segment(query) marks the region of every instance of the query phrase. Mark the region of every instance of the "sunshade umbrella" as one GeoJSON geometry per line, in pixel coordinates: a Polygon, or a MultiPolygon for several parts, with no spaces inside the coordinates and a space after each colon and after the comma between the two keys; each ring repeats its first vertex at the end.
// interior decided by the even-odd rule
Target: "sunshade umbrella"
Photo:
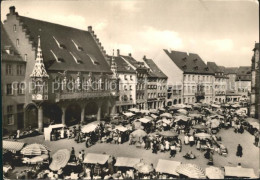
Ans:
{"type": "Polygon", "coordinates": [[[93,124],[92,123],[88,124],[82,127],[81,130],[83,133],[89,133],[95,131],[97,127],[97,124],[93,124]]]}
{"type": "Polygon", "coordinates": [[[220,106],[216,104],[212,104],[211,106],[215,108],[220,108],[220,106]]]}
{"type": "Polygon", "coordinates": [[[137,113],[141,111],[140,110],[136,108],[130,108],[129,111],[137,113]]]}
{"type": "Polygon", "coordinates": [[[158,110],[156,109],[150,109],[149,111],[151,112],[149,113],[158,114],[158,110]]]}
{"type": "Polygon", "coordinates": [[[220,121],[216,119],[213,119],[209,122],[211,122],[211,128],[215,128],[219,127],[220,123],[220,121]]]}
{"type": "Polygon", "coordinates": [[[44,145],[42,144],[33,143],[35,144],[30,144],[26,146],[21,150],[21,154],[26,155],[34,156],[38,156],[44,154],[48,154],[49,149],[44,145]]]}
{"type": "Polygon", "coordinates": [[[57,151],[52,157],[52,162],[49,167],[51,170],[56,171],[57,171],[62,168],[66,166],[70,158],[70,151],[67,149],[61,149],[57,151]]]}
{"type": "Polygon", "coordinates": [[[154,170],[154,169],[151,164],[147,164],[142,162],[139,163],[134,166],[135,169],[139,171],[139,173],[148,174],[154,170]]]}
{"type": "Polygon", "coordinates": [[[134,137],[145,137],[147,134],[144,130],[140,129],[139,129],[135,130],[135,131],[131,133],[134,137]]]}
{"type": "Polygon", "coordinates": [[[43,155],[37,156],[33,158],[32,158],[28,161],[33,164],[40,163],[38,162],[42,162],[47,159],[48,159],[48,155],[44,154],[43,155]]]}
{"type": "Polygon", "coordinates": [[[140,112],[143,114],[149,114],[151,112],[148,110],[141,110],[140,112]]]}
{"type": "Polygon", "coordinates": [[[158,117],[159,116],[157,116],[153,114],[151,114],[151,117],[155,119],[158,117]]]}
{"type": "Polygon", "coordinates": [[[127,128],[121,125],[117,126],[114,128],[120,131],[123,132],[124,132],[128,130],[127,128]]]}
{"type": "Polygon", "coordinates": [[[172,131],[161,131],[163,132],[159,132],[158,134],[165,137],[174,137],[178,136],[178,134],[172,131]]]}
{"type": "Polygon", "coordinates": [[[165,111],[165,109],[161,107],[161,108],[158,109],[161,111],[165,111]]]}
{"type": "Polygon", "coordinates": [[[203,169],[198,166],[194,164],[182,164],[176,168],[176,172],[180,174],[182,174],[190,178],[199,179],[206,179],[205,173],[203,169]]]}
{"type": "Polygon", "coordinates": [[[169,113],[164,113],[159,116],[161,117],[172,118],[172,115],[169,113]]]}
{"type": "Polygon", "coordinates": [[[210,179],[224,179],[224,173],[220,168],[212,166],[208,167],[205,169],[206,176],[210,179]]]}
{"type": "Polygon", "coordinates": [[[193,136],[203,139],[212,137],[211,136],[211,135],[206,133],[198,133],[193,136]]]}
{"type": "Polygon", "coordinates": [[[194,129],[207,129],[207,127],[199,124],[192,127],[194,129]]]}
{"type": "Polygon", "coordinates": [[[176,116],[175,118],[175,122],[182,120],[183,121],[188,121],[188,117],[186,116],[180,115],[182,116],[176,116]]]}
{"type": "Polygon", "coordinates": [[[187,114],[187,110],[183,109],[179,109],[178,112],[183,114],[187,114]]]}
{"type": "Polygon", "coordinates": [[[140,118],[139,121],[143,123],[147,123],[151,121],[151,119],[149,119],[145,117],[146,118],[140,118]]]}
{"type": "Polygon", "coordinates": [[[190,117],[201,117],[201,114],[189,114],[190,117]]]}
{"type": "Polygon", "coordinates": [[[129,117],[135,116],[133,115],[136,115],[131,112],[122,113],[126,116],[129,117]]]}

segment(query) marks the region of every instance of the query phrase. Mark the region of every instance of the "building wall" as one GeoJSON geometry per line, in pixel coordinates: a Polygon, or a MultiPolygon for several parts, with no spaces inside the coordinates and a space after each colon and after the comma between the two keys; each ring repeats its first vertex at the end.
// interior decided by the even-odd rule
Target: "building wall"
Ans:
{"type": "Polygon", "coordinates": [[[149,77],[148,75],[147,81],[148,79],[147,84],[147,107],[150,109],[156,109],[158,107],[158,103],[157,100],[158,96],[157,92],[158,86],[157,84],[158,78],[154,77],[149,77]]]}
{"type": "Polygon", "coordinates": [[[227,85],[227,90],[230,91],[235,91],[236,89],[235,85],[236,79],[236,74],[228,74],[227,77],[228,75],[227,83],[226,87],[227,85]]]}
{"type": "Polygon", "coordinates": [[[226,99],[226,94],[227,82],[227,78],[217,75],[216,75],[214,79],[214,83],[213,88],[214,86],[213,91],[214,89],[213,96],[214,94],[213,101],[214,101],[222,103],[224,103],[226,99]]]}
{"type": "Polygon", "coordinates": [[[236,92],[242,96],[245,96],[249,98],[248,95],[251,91],[251,81],[236,81],[235,84],[236,88],[236,92]]]}
{"type": "Polygon", "coordinates": [[[213,95],[213,88],[214,76],[212,75],[193,74],[184,74],[183,77],[184,81],[183,86],[183,103],[194,103],[196,102],[196,98],[195,94],[197,91],[197,86],[200,84],[204,84],[205,98],[202,102],[209,103],[212,101],[213,95]]]}
{"type": "Polygon", "coordinates": [[[147,103],[147,70],[145,69],[137,69],[137,75],[136,92],[136,103],[138,108],[144,109],[148,108],[146,107],[147,103]]]}
{"type": "Polygon", "coordinates": [[[17,129],[20,129],[24,127],[24,113],[23,108],[25,101],[25,97],[24,93],[22,93],[18,92],[18,84],[24,82],[24,74],[19,75],[18,73],[17,75],[17,65],[22,65],[23,67],[23,73],[25,70],[25,63],[23,62],[8,61],[2,60],[1,69],[2,83],[1,81],[2,93],[2,118],[3,116],[2,122],[3,128],[9,131],[7,132],[11,132],[17,129]],[[7,84],[13,84],[14,90],[13,88],[13,93],[10,95],[7,94],[7,84]],[[6,64],[11,65],[12,69],[12,74],[10,75],[6,74],[6,64]],[[14,120],[8,123],[8,118],[14,120]],[[8,112],[8,110],[11,105],[11,108],[13,110],[8,112]]]}
{"type": "MultiPolygon", "coordinates": [[[[29,40],[29,36],[26,36],[26,29],[23,28],[21,23],[19,21],[19,16],[18,18],[16,14],[9,13],[9,15],[7,15],[7,19],[4,23],[4,27],[9,37],[13,43],[23,59],[23,60],[27,62],[26,65],[25,78],[24,80],[27,86],[28,87],[31,82],[30,77],[30,75],[33,69],[35,63],[36,55],[36,48],[31,44],[33,43],[29,40]],[[16,25],[16,31],[13,30],[14,25],[16,25]],[[16,42],[18,40],[19,40],[19,44],[18,46],[16,42]]],[[[25,106],[26,108],[27,104],[31,103],[31,94],[30,89],[31,88],[26,88],[25,93],[25,106]]]]}
{"type": "Polygon", "coordinates": [[[167,105],[166,101],[167,97],[167,82],[168,82],[166,78],[158,78],[157,83],[157,108],[161,108],[167,105]]]}
{"type": "Polygon", "coordinates": [[[126,73],[128,72],[123,73],[119,72],[121,73],[118,73],[120,81],[119,82],[119,92],[120,96],[119,97],[119,101],[116,102],[116,103],[119,108],[121,113],[123,109],[128,108],[128,106],[129,106],[133,107],[136,103],[136,84],[137,78],[135,73],[126,73]],[[128,99],[129,100],[125,101],[122,99],[124,95],[126,95],[128,99]],[[132,96],[132,100],[130,99],[132,96]],[[125,107],[122,107],[123,106],[125,107]]]}

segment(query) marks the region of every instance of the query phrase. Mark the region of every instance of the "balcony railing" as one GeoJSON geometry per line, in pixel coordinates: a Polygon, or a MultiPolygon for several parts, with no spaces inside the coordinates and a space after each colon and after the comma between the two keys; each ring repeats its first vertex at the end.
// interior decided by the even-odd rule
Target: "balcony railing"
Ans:
{"type": "Polygon", "coordinates": [[[205,92],[197,92],[196,91],[195,96],[205,96],[205,92]]]}
{"type": "Polygon", "coordinates": [[[55,98],[56,102],[59,102],[60,100],[64,100],[79,99],[90,98],[101,97],[105,97],[116,96],[119,94],[115,91],[92,91],[90,92],[72,92],[60,93],[56,93],[56,97],[55,98]]]}

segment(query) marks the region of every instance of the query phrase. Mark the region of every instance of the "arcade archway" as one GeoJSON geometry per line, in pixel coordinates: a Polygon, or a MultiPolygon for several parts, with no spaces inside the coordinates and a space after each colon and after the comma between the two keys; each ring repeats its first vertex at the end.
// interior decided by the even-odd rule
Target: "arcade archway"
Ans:
{"type": "Polygon", "coordinates": [[[65,120],[66,125],[74,125],[80,122],[81,118],[81,108],[79,104],[73,103],[75,104],[71,104],[66,108],[65,117],[66,117],[65,120]]]}
{"type": "Polygon", "coordinates": [[[37,128],[38,126],[38,109],[35,104],[28,104],[25,110],[26,117],[25,126],[25,127],[29,127],[29,126],[33,128],[37,128]]]}
{"type": "Polygon", "coordinates": [[[85,109],[85,116],[84,120],[88,122],[95,121],[97,118],[98,106],[96,102],[88,102],[90,103],[86,104],[85,109]]]}

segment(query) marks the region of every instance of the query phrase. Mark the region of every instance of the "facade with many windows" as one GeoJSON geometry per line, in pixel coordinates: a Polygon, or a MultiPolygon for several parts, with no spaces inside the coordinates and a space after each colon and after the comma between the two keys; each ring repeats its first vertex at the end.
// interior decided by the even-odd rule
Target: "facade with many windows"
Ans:
{"type": "Polygon", "coordinates": [[[143,59],[143,60],[145,64],[148,69],[147,86],[147,103],[148,109],[153,109],[162,108],[166,106],[167,94],[167,81],[168,77],[164,74],[154,62],[152,59],[147,59],[145,55],[143,59]]]}
{"type": "Polygon", "coordinates": [[[105,118],[115,113],[115,103],[118,98],[118,77],[115,73],[110,60],[91,26],[86,30],[81,30],[48,22],[21,16],[15,11],[15,7],[12,6],[2,26],[6,35],[0,37],[8,37],[10,41],[15,48],[20,57],[8,54],[10,43],[2,43],[3,50],[7,54],[1,58],[3,63],[2,69],[4,82],[5,91],[4,89],[3,101],[7,105],[2,107],[7,124],[16,124],[16,113],[20,114],[24,114],[23,118],[19,118],[19,125],[15,126],[5,126],[8,130],[17,129],[21,129],[29,127],[37,128],[41,131],[43,127],[51,122],[69,125],[81,122],[90,122],[94,120],[107,119],[105,118]],[[18,90],[13,90],[10,85],[14,81],[18,81],[19,86],[18,90]],[[26,88],[23,90],[22,81],[26,88]]]}
{"type": "Polygon", "coordinates": [[[213,101],[221,103],[224,103],[226,100],[227,78],[228,78],[227,75],[225,75],[223,70],[214,62],[207,62],[207,65],[215,74],[213,82],[213,92],[214,94],[213,101]]]}
{"type": "Polygon", "coordinates": [[[119,84],[119,96],[116,102],[116,112],[119,113],[126,111],[130,108],[134,107],[136,104],[136,82],[137,80],[136,75],[136,71],[123,60],[120,56],[115,56],[117,57],[112,56],[111,59],[113,58],[117,68],[117,72],[119,80],[118,82],[119,84]]]}
{"type": "Polygon", "coordinates": [[[15,46],[11,41],[1,23],[1,64],[2,62],[1,69],[1,75],[2,79],[1,83],[2,91],[2,121],[4,133],[7,131],[11,132],[17,129],[22,129],[24,126],[23,122],[24,120],[24,113],[23,108],[24,110],[25,94],[25,85],[24,80],[26,63],[19,54],[15,46]]]}

